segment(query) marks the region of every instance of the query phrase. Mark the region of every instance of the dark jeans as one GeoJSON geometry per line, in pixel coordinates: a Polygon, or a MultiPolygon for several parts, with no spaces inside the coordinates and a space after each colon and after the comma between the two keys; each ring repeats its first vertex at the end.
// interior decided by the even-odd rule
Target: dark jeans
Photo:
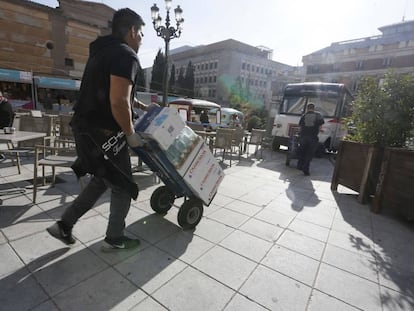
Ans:
{"type": "Polygon", "coordinates": [[[303,172],[308,173],[309,173],[310,163],[313,157],[318,146],[318,139],[317,137],[307,136],[301,136],[299,139],[299,153],[298,168],[302,170],[303,172]]]}
{"type": "Polygon", "coordinates": [[[69,207],[64,212],[61,219],[67,226],[71,227],[87,212],[94,207],[95,203],[109,187],[111,191],[110,212],[106,234],[106,237],[112,239],[118,238],[124,235],[125,220],[130,208],[131,199],[138,190],[137,185],[133,182],[132,177],[131,166],[129,154],[125,139],[112,139],[113,143],[111,148],[103,156],[103,151],[99,148],[112,136],[116,136],[117,132],[110,132],[106,135],[104,130],[94,129],[82,132],[75,127],[73,128],[78,154],[78,162],[77,166],[72,166],[77,175],[81,177],[85,173],[89,173],[93,176],[89,183],[69,207]],[[135,191],[131,191],[132,187],[135,191]]]}
{"type": "Polygon", "coordinates": [[[110,183],[108,180],[94,176],[88,184],[74,201],[65,211],[61,219],[65,225],[72,227],[78,220],[81,217],[92,208],[101,195],[106,191],[108,187],[111,188],[110,214],[106,233],[106,237],[111,238],[117,238],[123,236],[125,225],[125,220],[130,208],[131,196],[128,190],[110,183]]]}

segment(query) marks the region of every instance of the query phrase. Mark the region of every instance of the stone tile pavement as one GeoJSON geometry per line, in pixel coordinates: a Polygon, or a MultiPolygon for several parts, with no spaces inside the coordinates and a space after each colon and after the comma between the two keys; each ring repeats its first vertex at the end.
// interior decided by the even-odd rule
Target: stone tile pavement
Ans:
{"type": "MultiPolygon", "coordinates": [[[[0,310],[155,310],[193,311],[198,310],[252,311],[271,310],[305,311],[342,310],[393,311],[414,309],[414,226],[389,213],[377,215],[369,212],[369,205],[358,205],[355,192],[340,186],[334,194],[329,187],[334,164],[328,158],[314,159],[310,177],[303,176],[299,170],[285,166],[283,152],[272,153],[265,151],[263,160],[245,156],[240,161],[234,160],[232,166],[225,169],[226,176],[212,204],[205,208],[202,220],[194,231],[183,231],[177,224],[177,208],[173,208],[166,216],[156,215],[150,208],[149,200],[153,191],[160,185],[150,171],[135,174],[141,190],[138,200],[133,202],[127,221],[127,234],[141,238],[142,245],[138,250],[107,254],[100,251],[109,212],[109,195],[105,194],[94,209],[85,215],[73,230],[78,243],[70,248],[50,237],[45,231],[61,214],[65,206],[71,202],[79,191],[79,186],[71,171],[61,170],[58,175],[60,181],[55,188],[41,187],[36,205],[31,204],[32,159],[24,160],[23,173],[17,176],[17,169],[6,160],[0,161],[0,230],[0,310]]],[[[181,205],[183,199],[176,199],[177,207],[181,205]]]]}

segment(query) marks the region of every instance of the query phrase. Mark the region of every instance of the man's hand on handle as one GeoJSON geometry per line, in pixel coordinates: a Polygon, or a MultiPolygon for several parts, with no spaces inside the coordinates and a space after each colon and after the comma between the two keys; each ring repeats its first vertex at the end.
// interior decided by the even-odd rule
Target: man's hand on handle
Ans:
{"type": "Polygon", "coordinates": [[[126,139],[129,146],[134,148],[135,147],[140,147],[144,146],[145,142],[145,140],[140,137],[139,134],[135,133],[133,133],[129,135],[126,135],[126,139]]]}

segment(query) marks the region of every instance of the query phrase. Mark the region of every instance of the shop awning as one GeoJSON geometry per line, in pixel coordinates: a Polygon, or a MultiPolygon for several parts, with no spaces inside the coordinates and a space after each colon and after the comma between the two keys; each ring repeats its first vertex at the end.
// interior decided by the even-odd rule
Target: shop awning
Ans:
{"type": "Polygon", "coordinates": [[[80,80],[76,80],[59,78],[35,76],[35,82],[37,86],[37,87],[44,88],[56,89],[69,90],[79,90],[80,86],[80,80]]]}
{"type": "Polygon", "coordinates": [[[22,71],[6,69],[1,69],[0,67],[0,81],[14,82],[27,83],[32,83],[32,77],[33,77],[31,72],[22,71]]]}

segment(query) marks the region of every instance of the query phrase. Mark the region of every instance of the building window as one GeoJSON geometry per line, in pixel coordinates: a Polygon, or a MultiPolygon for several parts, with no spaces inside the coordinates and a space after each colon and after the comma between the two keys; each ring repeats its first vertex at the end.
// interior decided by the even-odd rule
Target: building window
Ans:
{"type": "Polygon", "coordinates": [[[213,82],[216,83],[216,76],[213,76],[213,82]]]}
{"type": "Polygon", "coordinates": [[[310,73],[318,73],[319,71],[319,66],[317,65],[310,65],[312,66],[308,66],[310,67],[309,70],[310,73]]]}
{"type": "Polygon", "coordinates": [[[214,69],[217,69],[218,67],[218,62],[217,60],[214,64],[214,69]]]}
{"type": "Polygon", "coordinates": [[[247,64],[246,69],[247,70],[249,71],[250,69],[250,64],[247,64]]]}
{"type": "Polygon", "coordinates": [[[246,69],[246,65],[243,61],[242,66],[242,70],[246,69]]]}
{"type": "Polygon", "coordinates": [[[383,62],[383,66],[386,67],[388,67],[392,65],[392,59],[391,57],[387,57],[385,58],[384,58],[383,62]]]}
{"type": "Polygon", "coordinates": [[[362,60],[358,61],[356,63],[356,69],[358,70],[362,70],[364,66],[364,61],[362,60]]]}
{"type": "Polygon", "coordinates": [[[72,67],[74,66],[74,62],[73,59],[69,58],[65,58],[65,66],[72,67]]]}

